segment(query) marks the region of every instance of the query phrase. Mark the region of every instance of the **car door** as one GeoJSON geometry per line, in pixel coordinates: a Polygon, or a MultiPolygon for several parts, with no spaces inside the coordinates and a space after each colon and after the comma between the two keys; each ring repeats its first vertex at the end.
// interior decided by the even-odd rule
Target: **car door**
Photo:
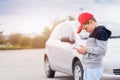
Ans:
{"type": "Polygon", "coordinates": [[[69,73],[71,69],[72,55],[72,48],[74,44],[74,34],[70,24],[66,23],[62,24],[56,27],[58,28],[54,30],[57,30],[53,32],[51,36],[52,37],[53,37],[55,38],[50,40],[55,43],[51,45],[53,45],[52,48],[54,48],[50,51],[53,51],[51,53],[51,57],[53,60],[56,70],[58,70],[64,72],[69,73]],[[71,41],[61,41],[62,38],[66,38],[70,40],[71,41]]]}

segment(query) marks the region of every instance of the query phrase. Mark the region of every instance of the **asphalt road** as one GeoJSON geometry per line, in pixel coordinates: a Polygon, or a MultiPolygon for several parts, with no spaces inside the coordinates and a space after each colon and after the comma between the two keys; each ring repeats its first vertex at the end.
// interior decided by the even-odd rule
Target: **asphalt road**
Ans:
{"type": "MultiPolygon", "coordinates": [[[[73,80],[73,77],[66,74],[61,73],[57,72],[55,75],[55,78],[51,78],[51,79],[46,78],[44,71],[44,67],[43,56],[45,51],[43,50],[45,49],[33,49],[29,50],[30,49],[26,50],[1,50],[0,53],[0,80],[73,80]]],[[[106,80],[111,80],[109,79],[103,79],[106,80]]]]}

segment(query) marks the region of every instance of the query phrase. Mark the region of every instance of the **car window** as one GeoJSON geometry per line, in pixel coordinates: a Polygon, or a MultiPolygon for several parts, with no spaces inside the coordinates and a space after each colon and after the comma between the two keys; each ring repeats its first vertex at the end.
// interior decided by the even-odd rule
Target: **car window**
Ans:
{"type": "Polygon", "coordinates": [[[74,37],[75,39],[74,33],[70,24],[68,23],[64,23],[66,22],[62,23],[55,27],[55,28],[52,33],[50,38],[59,39],[59,40],[63,37],[67,37],[71,39],[69,40],[74,40],[74,37]]]}

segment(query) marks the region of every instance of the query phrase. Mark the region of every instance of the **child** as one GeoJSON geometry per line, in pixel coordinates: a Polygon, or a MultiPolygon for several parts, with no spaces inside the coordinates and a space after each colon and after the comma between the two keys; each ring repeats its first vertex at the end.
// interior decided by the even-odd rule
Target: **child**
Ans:
{"type": "Polygon", "coordinates": [[[103,26],[98,25],[97,21],[96,20],[92,14],[90,13],[83,13],[79,15],[78,20],[79,21],[81,25],[78,29],[77,33],[80,33],[82,29],[85,30],[85,31],[90,33],[89,37],[86,42],[86,46],[82,45],[81,44],[79,49],[76,49],[78,53],[83,55],[82,59],[84,67],[84,73],[83,80],[100,80],[101,74],[102,76],[103,69],[102,65],[103,57],[105,56],[107,48],[107,41],[108,39],[111,35],[111,31],[108,30],[103,26]]]}

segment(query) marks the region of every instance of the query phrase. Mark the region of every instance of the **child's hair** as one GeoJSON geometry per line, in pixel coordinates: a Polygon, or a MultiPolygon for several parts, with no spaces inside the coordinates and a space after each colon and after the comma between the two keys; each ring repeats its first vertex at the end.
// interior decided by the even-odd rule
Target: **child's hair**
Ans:
{"type": "Polygon", "coordinates": [[[95,22],[97,22],[95,18],[92,18],[90,19],[86,22],[83,24],[89,24],[89,20],[91,20],[95,22]]]}

